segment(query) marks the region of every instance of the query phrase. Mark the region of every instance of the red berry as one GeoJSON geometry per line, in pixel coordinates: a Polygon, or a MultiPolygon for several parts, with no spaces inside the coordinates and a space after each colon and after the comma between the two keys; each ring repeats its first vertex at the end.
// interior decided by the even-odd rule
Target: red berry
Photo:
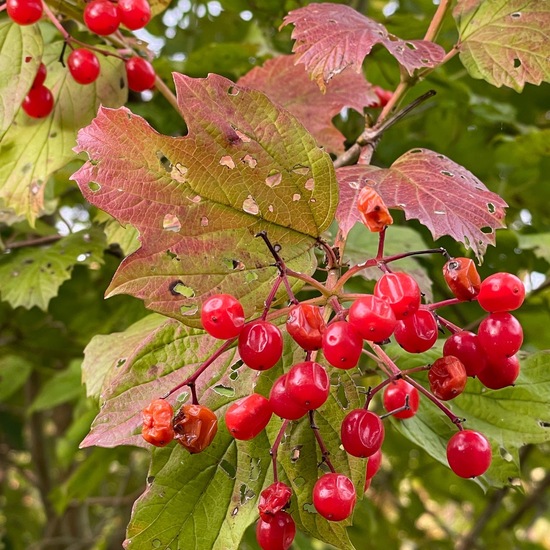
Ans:
{"type": "Polygon", "coordinates": [[[480,288],[481,280],[474,263],[470,258],[460,257],[447,261],[443,268],[443,275],[450,289],[456,298],[463,301],[469,301],[473,299],[478,295],[480,288]]]}
{"type": "Polygon", "coordinates": [[[356,501],[356,493],[355,488],[351,480],[346,475],[335,473],[327,473],[317,480],[313,490],[313,503],[318,513],[326,519],[330,521],[340,521],[346,519],[352,514],[356,501]]]}
{"type": "Polygon", "coordinates": [[[438,329],[436,320],[432,312],[426,309],[421,309],[406,318],[398,322],[394,334],[396,340],[402,348],[411,353],[422,353],[430,349],[435,344],[438,334],[438,329]]]}
{"type": "Polygon", "coordinates": [[[366,480],[372,479],[379,469],[381,465],[382,459],[382,453],[380,448],[375,453],[368,458],[366,470],[366,480]]]}
{"type": "Polygon", "coordinates": [[[257,320],[246,324],[239,335],[238,348],[240,356],[244,363],[250,368],[261,371],[269,369],[275,365],[282,356],[283,346],[283,341],[280,329],[271,323],[261,320],[257,320]]]}
{"type": "Polygon", "coordinates": [[[6,0],[6,8],[8,15],[13,21],[19,25],[28,25],[33,24],[39,20],[42,16],[43,10],[42,2],[39,0],[6,0]]]}
{"type": "Polygon", "coordinates": [[[286,389],[288,396],[300,406],[310,410],[316,409],[323,405],[329,396],[330,385],[327,372],[323,366],[318,363],[311,361],[307,361],[297,364],[292,367],[287,374],[286,381],[286,389]]]}
{"type": "Polygon", "coordinates": [[[321,309],[317,306],[306,304],[299,304],[292,307],[289,313],[286,323],[286,328],[288,333],[302,349],[310,351],[320,349],[322,345],[322,335],[326,325],[322,315],[321,309]]]}
{"type": "Polygon", "coordinates": [[[285,483],[279,482],[275,482],[262,491],[260,497],[258,507],[261,518],[265,521],[269,522],[274,515],[286,507],[291,497],[291,489],[285,483]]]}
{"type": "Polygon", "coordinates": [[[126,71],[129,89],[135,92],[142,92],[151,89],[155,84],[156,73],[150,62],[140,57],[132,57],[125,62],[126,71]]]}
{"type": "Polygon", "coordinates": [[[418,310],[420,305],[421,297],[420,289],[415,279],[406,273],[402,272],[386,273],[377,281],[374,290],[374,295],[388,300],[390,306],[398,320],[406,318],[418,310]]]}
{"type": "Polygon", "coordinates": [[[151,9],[147,0],[118,0],[117,9],[120,21],[125,26],[131,30],[137,30],[145,27],[151,18],[151,9]]]}
{"type": "Polygon", "coordinates": [[[513,274],[504,272],[500,272],[489,276],[482,282],[478,297],[478,302],[481,307],[487,311],[492,312],[500,312],[511,311],[519,308],[523,303],[525,296],[525,288],[521,280],[513,274]]]}
{"type": "Polygon", "coordinates": [[[142,418],[143,422],[142,431],[142,437],[151,444],[159,447],[163,447],[170,443],[174,438],[174,432],[172,423],[173,419],[173,409],[171,405],[163,399],[155,399],[142,412],[142,418]]]}
{"type": "Polygon", "coordinates": [[[485,369],[478,374],[478,378],[485,387],[496,390],[513,385],[519,375],[520,369],[520,364],[516,356],[514,356],[501,358],[494,361],[489,361],[485,369]]]}
{"type": "Polygon", "coordinates": [[[84,9],[83,16],[84,22],[87,28],[92,32],[101,36],[105,36],[113,33],[118,29],[120,22],[119,15],[115,4],[107,0],[93,0],[88,3],[84,9]]]}
{"type": "Polygon", "coordinates": [[[428,373],[428,377],[432,393],[438,398],[444,401],[452,399],[462,393],[466,385],[467,379],[466,369],[459,359],[453,356],[445,356],[438,359],[432,364],[428,373]]]}
{"type": "Polygon", "coordinates": [[[44,63],[40,63],[39,67],[35,76],[33,83],[31,87],[33,89],[42,87],[45,81],[47,74],[47,69],[44,63]]]}
{"type": "Polygon", "coordinates": [[[23,100],[22,107],[28,116],[35,118],[43,118],[47,116],[52,112],[54,104],[53,96],[50,90],[44,86],[40,86],[31,89],[23,100]]]}
{"type": "Polygon", "coordinates": [[[471,478],[481,475],[486,472],[490,465],[492,457],[492,453],[490,445],[487,439],[481,434],[472,430],[462,430],[452,436],[447,445],[447,459],[452,470],[459,476],[465,478],[471,478]]]}
{"type": "Polygon", "coordinates": [[[288,550],[294,539],[296,531],[295,523],[290,515],[283,511],[278,511],[269,521],[265,521],[261,517],[257,523],[256,532],[257,541],[262,550],[288,550]]]}
{"type": "Polygon", "coordinates": [[[515,354],[521,347],[523,340],[523,331],[521,325],[517,319],[509,313],[505,312],[491,313],[481,322],[478,331],[478,339],[487,356],[488,361],[495,361],[502,357],[509,357],[515,354]]]}
{"type": "Polygon", "coordinates": [[[241,440],[248,440],[257,436],[267,425],[272,415],[272,409],[269,400],[260,394],[253,393],[236,401],[230,405],[225,414],[225,423],[232,436],[236,439],[241,440]]]}
{"type": "Polygon", "coordinates": [[[212,336],[219,339],[230,339],[239,335],[244,326],[245,321],[243,308],[239,301],[233,296],[226,294],[218,294],[210,297],[205,300],[202,306],[201,315],[201,321],[204,329],[212,336]]]}
{"type": "Polygon", "coordinates": [[[303,407],[290,398],[286,389],[286,380],[287,376],[285,373],[276,380],[271,389],[269,399],[273,412],[278,416],[285,419],[296,420],[303,417],[308,412],[307,408],[303,407]]]}
{"type": "Polygon", "coordinates": [[[335,367],[343,369],[351,369],[357,365],[363,349],[363,340],[350,323],[343,321],[330,323],[323,335],[323,353],[328,363],[335,367]]]}
{"type": "Polygon", "coordinates": [[[84,85],[93,83],[99,76],[100,72],[100,63],[94,52],[84,48],[79,48],[72,51],[68,56],[67,63],[70,73],[76,82],[84,85]]]}
{"type": "Polygon", "coordinates": [[[404,419],[410,418],[414,416],[418,410],[419,404],[419,397],[418,390],[406,381],[402,379],[398,379],[389,384],[384,391],[383,400],[384,407],[388,413],[405,406],[406,398],[408,395],[409,401],[408,399],[409,410],[404,410],[393,415],[395,418],[404,419]]]}
{"type": "Polygon", "coordinates": [[[185,404],[180,410],[175,417],[173,423],[176,441],[193,454],[201,452],[210,445],[217,432],[217,418],[214,412],[207,407],[201,405],[191,404],[185,404]]]}
{"type": "Polygon", "coordinates": [[[461,361],[465,368],[468,376],[474,377],[480,373],[487,365],[487,360],[484,351],[479,342],[477,335],[472,332],[466,331],[459,331],[448,337],[443,346],[443,354],[446,356],[455,356],[461,361]]]}
{"type": "Polygon", "coordinates": [[[355,301],[350,308],[349,313],[349,322],[362,338],[369,341],[378,342],[384,341],[392,335],[395,329],[397,322],[395,315],[388,301],[373,295],[365,295],[355,301]]]}
{"type": "Polygon", "coordinates": [[[393,92],[389,90],[384,89],[379,86],[373,86],[373,90],[377,97],[378,98],[376,102],[371,102],[368,106],[373,108],[377,108],[384,107],[389,101],[393,97],[393,92]]]}
{"type": "Polygon", "coordinates": [[[381,447],[385,433],[383,423],[378,415],[365,409],[356,409],[348,413],[342,422],[341,427],[341,438],[344,449],[351,455],[361,458],[372,456],[381,447]]]}

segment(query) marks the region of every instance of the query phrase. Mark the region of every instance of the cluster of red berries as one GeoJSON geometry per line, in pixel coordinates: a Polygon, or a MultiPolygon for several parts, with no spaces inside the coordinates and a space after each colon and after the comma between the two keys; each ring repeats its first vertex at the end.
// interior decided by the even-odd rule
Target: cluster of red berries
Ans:
{"type": "MultiPolygon", "coordinates": [[[[107,0],[93,0],[86,4],[83,14],[84,22],[88,30],[100,36],[107,36],[118,30],[119,26],[123,25],[130,30],[142,29],[151,20],[151,9],[147,0],[118,0],[114,2],[107,0]]],[[[23,109],[31,118],[42,118],[47,116],[53,111],[54,99],[51,90],[44,85],[47,74],[46,67],[41,63],[32,85],[22,104],[23,109]]],[[[92,49],[80,47],[72,50],[67,59],[67,67],[72,78],[80,84],[87,85],[96,81],[100,74],[100,61],[92,49]]],[[[150,62],[140,57],[135,56],[124,60],[129,89],[138,93],[150,89],[155,85],[156,74],[150,62]]],[[[9,17],[18,25],[29,25],[41,20],[44,11],[42,0],[7,0],[6,7],[9,17]]]]}

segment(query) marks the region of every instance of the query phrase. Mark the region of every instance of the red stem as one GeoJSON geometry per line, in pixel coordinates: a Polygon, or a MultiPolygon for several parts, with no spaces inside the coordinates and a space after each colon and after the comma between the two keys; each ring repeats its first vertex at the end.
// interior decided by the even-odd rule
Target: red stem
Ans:
{"type": "Polygon", "coordinates": [[[285,419],[280,429],[273,445],[270,450],[270,455],[272,459],[272,463],[274,482],[278,482],[278,475],[277,456],[278,450],[286,429],[291,420],[285,419]]]}
{"type": "Polygon", "coordinates": [[[319,427],[315,424],[314,417],[314,410],[309,411],[310,426],[312,429],[318,445],[322,455],[322,461],[326,463],[330,470],[334,473],[336,471],[329,458],[328,458],[330,454],[325,444],[319,431],[319,427]]]}

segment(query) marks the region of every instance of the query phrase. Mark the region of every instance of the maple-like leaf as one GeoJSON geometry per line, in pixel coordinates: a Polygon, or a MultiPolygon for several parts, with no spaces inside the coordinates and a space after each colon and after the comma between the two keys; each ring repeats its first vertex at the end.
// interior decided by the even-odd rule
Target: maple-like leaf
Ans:
{"type": "Polygon", "coordinates": [[[378,99],[371,86],[362,75],[347,71],[335,77],[328,87],[325,94],[321,93],[318,86],[309,79],[307,73],[301,64],[295,65],[295,55],[277,56],[267,61],[262,67],[256,67],[239,80],[237,84],[262,91],[271,99],[287,109],[300,120],[317,141],[329,151],[336,153],[343,152],[345,138],[332,123],[332,118],[346,106],[362,113],[364,107],[377,103],[378,99]]]}
{"type": "Polygon", "coordinates": [[[326,3],[322,4],[313,3],[305,7],[291,11],[284,19],[283,25],[294,24],[292,35],[295,42],[293,50],[297,56],[297,63],[304,63],[311,78],[324,90],[331,79],[348,67],[359,73],[364,59],[376,44],[382,44],[411,75],[418,69],[437,66],[443,59],[445,52],[439,45],[423,40],[403,40],[389,33],[383,25],[359,13],[351,7],[339,4],[326,3]]]}
{"type": "Polygon", "coordinates": [[[415,218],[428,228],[435,239],[447,235],[471,248],[479,258],[484,252],[488,244],[495,244],[495,229],[504,227],[504,208],[508,205],[501,197],[487,189],[485,185],[469,171],[443,155],[424,149],[412,149],[396,160],[389,169],[374,169],[370,166],[355,166],[338,168],[337,175],[340,185],[344,188],[354,181],[373,185],[388,207],[404,210],[407,219],[415,218]]]}
{"type": "Polygon", "coordinates": [[[519,92],[523,89],[525,83],[539,84],[550,79],[550,57],[549,53],[550,33],[550,2],[538,0],[458,0],[453,13],[459,29],[459,43],[460,59],[472,77],[481,78],[498,87],[505,85],[519,92]]]}
{"type": "Polygon", "coordinates": [[[262,241],[253,236],[264,229],[272,241],[280,243],[285,261],[299,271],[313,272],[315,264],[311,251],[320,233],[332,223],[337,201],[337,186],[331,158],[317,146],[313,138],[293,115],[274,104],[260,91],[241,89],[229,80],[217,75],[197,79],[175,74],[179,106],[189,128],[188,136],[175,138],[157,134],[144,119],[123,108],[117,110],[101,109],[92,124],[79,132],[78,151],[86,151],[91,159],[73,176],[89,201],[111,214],[122,223],[130,223],[140,231],[141,248],[123,261],[108,290],[108,295],[127,293],[144,299],[147,307],[199,327],[197,308],[204,297],[215,292],[227,292],[241,298],[248,313],[262,305],[276,275],[273,258],[262,241]]]}

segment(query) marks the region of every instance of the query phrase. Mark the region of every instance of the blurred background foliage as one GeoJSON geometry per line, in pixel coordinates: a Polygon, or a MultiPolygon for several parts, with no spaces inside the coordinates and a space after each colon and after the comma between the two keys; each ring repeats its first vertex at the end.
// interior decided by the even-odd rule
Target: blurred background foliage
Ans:
{"type": "MultiPolygon", "coordinates": [[[[122,257],[137,246],[132,228],[124,230],[86,203],[69,176],[81,163],[76,160],[51,178],[46,188],[47,210],[34,227],[2,210],[0,216],[0,354],[0,548],[8,550],[103,550],[120,548],[133,503],[144,489],[149,453],[131,448],[78,448],[100,406],[86,395],[79,372],[85,346],[94,335],[121,331],[147,314],[141,302],[125,295],[103,300],[103,293],[122,257]],[[27,310],[24,296],[15,300],[9,279],[14,254],[47,252],[52,242],[80,230],[92,238],[96,257],[90,259],[89,246],[79,245],[59,291],[49,289],[39,271],[28,276],[55,297],[27,310]]],[[[417,146],[439,151],[467,168],[508,202],[507,228],[497,233],[497,248],[490,248],[480,269],[482,276],[501,270],[517,273],[526,283],[530,295],[518,314],[526,335],[524,350],[533,351],[548,348],[550,319],[550,185],[550,135],[549,86],[527,86],[521,95],[507,88],[498,89],[469,77],[456,57],[409,92],[408,101],[433,88],[438,94],[386,133],[373,157],[373,165],[388,166],[401,154],[417,146]]],[[[522,479],[511,480],[510,486],[485,492],[474,482],[461,480],[406,439],[390,424],[385,438],[383,467],[356,511],[350,536],[358,548],[415,549],[550,548],[549,494],[550,445],[526,446],[521,451],[522,479]]],[[[305,0],[176,0],[144,30],[136,33],[155,53],[154,67],[170,86],[172,70],[200,78],[213,71],[235,80],[273,55],[291,52],[290,27],[278,30],[286,12],[309,3],[305,0]]],[[[433,0],[357,0],[344,2],[382,23],[401,38],[422,37],[435,9],[433,0]]],[[[127,105],[163,134],[183,135],[186,128],[160,93],[132,94],[127,105]]],[[[383,48],[376,47],[363,66],[370,82],[391,90],[399,81],[398,67],[383,48]]],[[[434,300],[446,297],[440,258],[423,258],[417,261],[433,282],[434,300]]],[[[351,142],[361,130],[361,116],[351,111],[340,114],[334,121],[351,142]]],[[[473,328],[480,321],[478,309],[465,307],[451,321],[473,328]]],[[[455,23],[449,18],[438,40],[447,49],[456,41],[455,23]]],[[[299,533],[293,546],[297,550],[329,548],[299,533]]],[[[406,226],[429,245],[433,241],[425,228],[412,221],[406,226]]],[[[253,529],[249,529],[241,545],[242,550],[257,549],[253,529]]],[[[437,244],[448,247],[451,253],[465,253],[451,239],[440,239],[437,244]]],[[[42,25],[45,41],[56,39],[47,22],[42,25]]],[[[356,290],[365,291],[373,284],[360,280],[356,290]]],[[[348,247],[354,250],[353,232],[348,247]]]]}

